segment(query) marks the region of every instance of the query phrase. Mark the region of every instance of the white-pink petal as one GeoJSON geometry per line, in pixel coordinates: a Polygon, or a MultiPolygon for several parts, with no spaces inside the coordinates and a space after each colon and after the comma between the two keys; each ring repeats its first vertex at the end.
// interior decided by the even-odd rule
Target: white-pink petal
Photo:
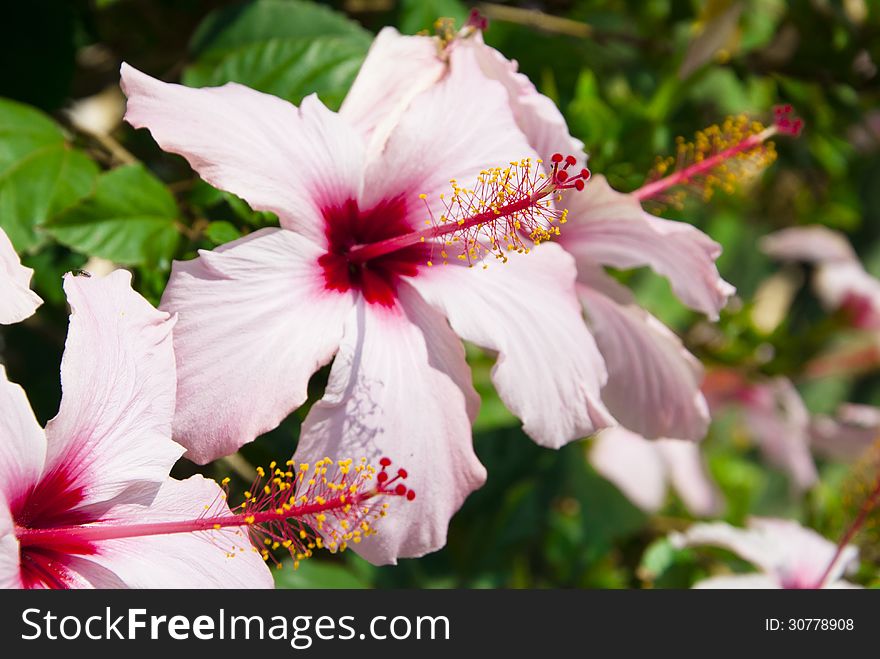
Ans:
{"type": "MultiPolygon", "coordinates": [[[[82,557],[69,567],[94,587],[165,588],[194,588],[205,589],[238,588],[247,589],[272,588],[274,584],[270,571],[249,540],[246,527],[229,527],[219,530],[171,534],[98,541],[96,554],[82,557]]],[[[165,480],[150,506],[130,505],[115,506],[102,523],[123,524],[147,524],[172,521],[183,521],[231,514],[220,489],[216,482],[198,475],[182,481],[170,478],[165,480]]]]}
{"type": "Polygon", "coordinates": [[[514,121],[505,90],[500,83],[486,79],[477,68],[472,52],[455,49],[451,55],[453,65],[448,75],[415,98],[392,130],[380,156],[368,164],[360,207],[368,208],[383,200],[401,196],[410,203],[410,209],[418,219],[417,228],[422,229],[429,215],[418,195],[425,194],[436,218],[446,211],[439,194],[452,195],[451,179],[456,179],[461,186],[473,187],[481,170],[491,167],[506,167],[510,161],[537,156],[514,121]]]}
{"type": "Polygon", "coordinates": [[[668,488],[672,486],[693,515],[706,516],[717,514],[722,506],[722,499],[717,487],[712,480],[698,444],[686,440],[670,439],[647,440],[619,425],[600,432],[590,450],[590,462],[598,472],[618,487],[633,503],[646,512],[653,513],[661,509],[666,501],[668,488]]]}
{"type": "Polygon", "coordinates": [[[46,456],[46,437],[35,417],[24,391],[19,385],[9,382],[4,367],[0,364],[0,494],[11,505],[28,494],[38,481],[42,472],[46,456]]]}
{"type": "MultiPolygon", "coordinates": [[[[518,63],[514,60],[509,60],[496,50],[483,42],[482,35],[478,33],[470,38],[460,40],[454,44],[454,48],[473,51],[477,65],[488,79],[500,82],[508,93],[508,100],[518,127],[526,136],[531,145],[540,157],[549,159],[551,155],[558,152],[564,155],[574,155],[582,165],[586,159],[581,141],[571,136],[564,118],[555,103],[545,95],[539,93],[528,77],[518,71],[518,63]]],[[[452,67],[463,65],[453,58],[452,67]]]]}
{"type": "Polygon", "coordinates": [[[6,233],[0,227],[0,324],[10,324],[18,322],[32,315],[42,303],[42,299],[30,289],[30,282],[33,274],[33,270],[22,265],[16,252],[6,233]]]}
{"type": "Polygon", "coordinates": [[[294,230],[321,244],[326,243],[322,210],[357,197],[361,187],[364,153],[362,136],[336,114],[324,107],[315,95],[306,97],[299,108],[279,98],[233,83],[221,87],[197,89],[161,82],[123,63],[121,71],[123,89],[128,99],[125,119],[135,128],[148,128],[162,150],[182,155],[209,184],[243,197],[255,209],[276,212],[283,227],[294,230]]]}
{"type": "Polygon", "coordinates": [[[602,176],[594,176],[581,193],[567,195],[562,205],[569,209],[569,221],[563,229],[559,242],[578,259],[622,269],[650,266],[654,271],[668,278],[674,292],[684,304],[715,319],[735,289],[720,277],[715,262],[721,252],[720,245],[691,225],[655,217],[644,211],[636,198],[613,190],[602,176]]]}
{"type": "Polygon", "coordinates": [[[700,445],[687,440],[675,439],[657,439],[658,448],[665,462],[670,483],[691,513],[698,516],[712,516],[720,513],[724,505],[722,494],[712,478],[700,445]]]}
{"type": "Polygon", "coordinates": [[[546,243],[531,250],[529,254],[511,254],[507,264],[491,263],[487,269],[447,265],[426,270],[411,283],[427,300],[446,315],[454,331],[462,338],[499,353],[491,377],[501,399],[514,414],[522,420],[525,432],[541,445],[557,448],[573,440],[583,438],[614,422],[601,399],[600,391],[606,380],[605,366],[592,336],[585,326],[573,288],[575,273],[573,261],[559,246],[546,243]]]}
{"type": "Polygon", "coordinates": [[[470,492],[482,485],[487,474],[473,452],[466,396],[458,383],[466,382],[468,370],[462,352],[450,363],[449,346],[457,340],[447,328],[439,352],[436,346],[442,320],[405,284],[400,287],[401,305],[391,309],[359,301],[347,319],[342,345],[334,363],[324,397],[314,405],[304,423],[294,461],[312,463],[326,455],[339,459],[364,457],[374,464],[383,456],[392,459],[392,472],[401,467],[409,473],[405,484],[417,492],[413,502],[398,498],[390,500],[387,515],[376,523],[378,534],[352,548],[375,564],[395,563],[397,558],[419,556],[444,546],[449,520],[470,492]],[[433,334],[429,343],[426,330],[433,334]]]}
{"type": "Polygon", "coordinates": [[[0,491],[0,589],[22,588],[19,544],[15,534],[15,527],[11,512],[2,491],[0,491]]]}
{"type": "Polygon", "coordinates": [[[103,278],[65,275],[64,286],[72,310],[69,331],[61,367],[62,399],[59,413],[46,427],[48,447],[44,479],[59,471],[83,490],[82,506],[112,498],[135,481],[161,483],[184,450],[170,439],[176,381],[171,335],[174,319],[154,308],[131,288],[131,273],[120,269],[103,278]]]}
{"type": "Polygon", "coordinates": [[[414,98],[440,80],[446,71],[446,65],[438,55],[438,42],[435,38],[423,36],[403,36],[392,27],[385,27],[376,36],[366,58],[339,111],[340,116],[361,132],[369,146],[368,151],[375,154],[381,151],[390,132],[400,119],[414,98]]]}
{"type": "Polygon", "coordinates": [[[709,421],[708,405],[700,389],[703,373],[700,363],[684,347],[678,337],[658,320],[635,304],[621,304],[584,284],[578,284],[578,293],[586,311],[590,326],[608,369],[608,381],[602,391],[602,398],[615,418],[628,428],[649,439],[672,437],[697,441],[705,435],[709,421]]]}
{"type": "Polygon", "coordinates": [[[160,308],[179,314],[174,336],[179,382],[173,437],[188,449],[187,457],[201,463],[235,452],[239,447],[274,427],[307,399],[307,383],[314,372],[330,361],[341,340],[344,321],[353,304],[353,295],[326,290],[318,259],[323,250],[292,230],[264,229],[213,251],[201,251],[198,259],[175,263],[160,308]]]}
{"type": "Polygon", "coordinates": [[[665,463],[655,443],[644,439],[622,427],[612,427],[601,431],[597,436],[590,450],[589,456],[590,462],[597,472],[616,486],[631,501],[639,508],[650,513],[655,513],[663,507],[667,497],[668,483],[665,463]]]}

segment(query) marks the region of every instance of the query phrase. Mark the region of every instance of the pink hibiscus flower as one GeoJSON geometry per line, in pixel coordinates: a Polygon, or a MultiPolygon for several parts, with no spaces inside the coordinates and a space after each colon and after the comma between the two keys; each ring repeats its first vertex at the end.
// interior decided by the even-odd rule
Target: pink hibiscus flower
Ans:
{"type": "Polygon", "coordinates": [[[170,439],[175,393],[175,370],[171,333],[176,320],[154,309],[130,288],[130,274],[119,270],[103,279],[65,277],[65,287],[73,312],[62,368],[63,397],[59,414],[41,430],[20,387],[8,382],[0,366],[0,509],[0,586],[38,588],[114,587],[267,588],[274,584],[263,560],[276,560],[272,551],[282,548],[292,555],[294,568],[317,548],[341,550],[374,534],[373,522],[385,516],[388,500],[414,501],[416,493],[405,485],[406,469],[389,473],[392,461],[382,457],[377,470],[364,461],[318,459],[313,465],[293,463],[262,469],[241,504],[229,510],[225,487],[198,475],[182,481],[167,476],[184,449],[170,439]]]}
{"type": "Polygon", "coordinates": [[[0,300],[0,324],[10,324],[18,322],[32,315],[43,302],[29,287],[33,271],[21,265],[19,258],[5,232],[0,228],[0,287],[3,291],[0,300]]]}
{"type": "Polygon", "coordinates": [[[695,584],[694,588],[799,589],[838,588],[859,588],[841,578],[846,571],[858,566],[858,549],[850,544],[841,549],[814,531],[790,520],[766,518],[750,518],[747,529],[742,529],[720,522],[693,525],[685,533],[671,535],[672,543],[679,547],[710,545],[727,549],[755,565],[761,572],[753,574],[742,574],[710,577],[695,584]]]}
{"type": "Polygon", "coordinates": [[[130,274],[120,271],[104,279],[66,276],[64,285],[73,311],[62,366],[63,396],[59,413],[44,430],[37,424],[22,388],[8,381],[4,369],[0,369],[0,586],[33,588],[124,587],[272,587],[271,575],[258,554],[234,549],[243,545],[242,524],[206,533],[169,533],[166,525],[231,514],[218,484],[198,476],[181,481],[167,477],[171,467],[184,450],[170,439],[175,387],[175,372],[171,338],[172,318],[156,310],[130,289],[130,274]]]}
{"type": "Polygon", "coordinates": [[[127,119],[135,127],[148,127],[162,149],[183,155],[205,180],[279,216],[281,228],[261,231],[175,266],[161,306],[180,315],[174,338],[180,378],[174,435],[200,463],[229,453],[273,427],[306,400],[310,375],[335,357],[326,392],[305,419],[295,459],[308,463],[325,454],[387,456],[406,465],[421,496],[405,507],[396,505],[381,534],[358,550],[375,563],[420,555],[444,545],[448,519],[487,475],[473,452],[470,427],[479,407],[459,336],[499,354],[492,376],[500,396],[536,442],[554,448],[613,423],[599,396],[606,370],[574,296],[574,260],[555,244],[532,246],[530,238],[545,238],[566,216],[553,205],[557,190],[581,188],[588,173],[571,160],[536,152],[518,127],[502,84],[486,80],[467,49],[450,53],[451,71],[407,54],[412,41],[385,53],[386,38],[379,36],[339,115],[326,109],[314,95],[298,107],[235,84],[213,89],[193,89],[162,83],[124,65],[121,80],[128,98],[127,119]],[[470,268],[489,253],[501,257],[507,264],[470,268]],[[396,76],[385,75],[388,56],[402,69],[396,76]]]}

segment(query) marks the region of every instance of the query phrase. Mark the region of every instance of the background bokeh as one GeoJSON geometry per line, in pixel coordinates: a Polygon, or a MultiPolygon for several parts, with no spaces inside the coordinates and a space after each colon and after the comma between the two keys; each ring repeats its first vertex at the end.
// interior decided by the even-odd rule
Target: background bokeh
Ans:
{"type": "MultiPolygon", "coordinates": [[[[624,192],[641,185],[657,157],[674,153],[676,139],[741,112],[768,122],[777,103],[792,103],[808,127],[800,139],[778,139],[779,160],[731,195],[687,199],[682,207],[651,210],[695,224],[725,247],[718,268],[739,294],[715,328],[676,301],[665,281],[646,271],[616,273],[635,289],[640,303],[675,329],[708,367],[729,366],[749,375],[784,375],[794,380],[812,413],[832,413],[843,400],[880,405],[880,364],[868,360],[815,374],[816,357],[877,343],[877,337],[848,329],[845,317],[825,314],[806,284],[810,273],[796,266],[787,276],[804,282],[773,328],[755,322],[756,293],[781,267],[757,251],[757,239],[777,228],[818,223],[846,232],[869,271],[880,275],[880,4],[869,0],[549,1],[481,5],[491,22],[484,38],[510,58],[562,109],[573,135],[585,141],[592,168],[624,192]]],[[[297,103],[311,91],[337,109],[377,30],[389,24],[408,34],[433,29],[438,16],[463,21],[471,5],[455,0],[349,0],[326,3],[286,0],[233,3],[208,0],[18,0],[4,6],[0,32],[0,223],[35,274],[35,289],[47,302],[31,320],[0,330],[0,349],[11,379],[24,385],[41,423],[55,414],[60,396],[59,367],[68,318],[60,278],[67,270],[117,263],[133,270],[137,290],[157,304],[172,263],[276,221],[198,180],[181,158],[160,152],[147,133],[122,125],[118,70],[123,60],[163,80],[204,87],[234,80],[297,103]]],[[[324,555],[276,573],[281,587],[686,587],[721,564],[736,571],[744,566],[727,553],[674,549],[664,538],[669,531],[686,527],[691,517],[672,494],[660,514],[645,515],[591,468],[587,460],[590,439],[553,451],[534,446],[497,398],[489,379],[492,358],[469,346],[468,353],[483,406],[474,431],[477,454],[488,469],[489,479],[452,521],[447,548],[427,557],[377,569],[352,554],[324,555]]],[[[739,525],[750,513],[794,518],[835,539],[852,515],[861,478],[849,465],[819,460],[821,482],[804,495],[796,494],[784,474],[764,465],[734,410],[717,418],[704,445],[712,474],[727,500],[723,519],[739,525]]],[[[250,466],[291,456],[308,405],[232,459],[201,468],[181,461],[176,476],[202,471],[218,478],[231,474],[239,491],[250,466]]],[[[867,559],[855,581],[877,584],[877,568],[867,559]]],[[[319,398],[327,376],[326,368],[312,379],[310,403],[319,398]]],[[[861,539],[870,560],[871,536],[861,539]]]]}

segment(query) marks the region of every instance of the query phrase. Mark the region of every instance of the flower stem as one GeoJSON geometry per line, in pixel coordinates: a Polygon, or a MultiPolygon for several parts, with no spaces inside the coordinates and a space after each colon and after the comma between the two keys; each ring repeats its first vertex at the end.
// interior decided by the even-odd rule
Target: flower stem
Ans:
{"type": "Polygon", "coordinates": [[[451,221],[444,225],[411,232],[380,241],[355,246],[348,251],[346,256],[351,262],[362,263],[417,244],[429,239],[437,238],[511,216],[528,208],[553,192],[552,188],[499,208],[497,211],[489,210],[471,216],[462,221],[451,221]]]}
{"type": "Polygon", "coordinates": [[[836,551],[815,587],[820,588],[824,585],[836,563],[845,549],[859,530],[863,525],[868,515],[880,501],[880,475],[878,473],[873,489],[863,503],[858,513],[838,543],[836,551]]]}
{"type": "Polygon", "coordinates": [[[301,520],[306,517],[341,509],[348,505],[355,507],[383,492],[377,489],[361,494],[335,497],[322,503],[309,503],[291,507],[281,512],[270,510],[192,519],[138,524],[117,524],[109,522],[48,528],[29,528],[16,526],[15,533],[21,546],[35,545],[70,544],[72,540],[86,543],[107,540],[217,530],[221,528],[253,526],[273,522],[282,522],[293,519],[301,520]]]}

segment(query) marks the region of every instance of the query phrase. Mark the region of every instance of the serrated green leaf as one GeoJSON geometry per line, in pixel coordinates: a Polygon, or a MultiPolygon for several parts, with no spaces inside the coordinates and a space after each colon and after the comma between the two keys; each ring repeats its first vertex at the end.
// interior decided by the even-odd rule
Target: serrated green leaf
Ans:
{"type": "Polygon", "coordinates": [[[82,253],[108,259],[124,265],[167,265],[176,247],[179,237],[175,222],[178,212],[174,198],[165,186],[142,165],[136,164],[118,168],[102,175],[98,180],[94,194],[42,227],[60,242],[82,253]]]}
{"type": "Polygon", "coordinates": [[[184,84],[196,87],[220,85],[232,81],[278,96],[297,104],[308,94],[316,92],[325,104],[334,109],[338,108],[352,83],[366,55],[368,45],[363,40],[336,36],[320,36],[305,38],[276,38],[246,45],[228,52],[218,59],[210,59],[198,62],[186,70],[183,77],[184,84]]]}
{"type": "Polygon", "coordinates": [[[467,19],[468,10],[464,4],[458,0],[402,0],[401,7],[400,30],[405,34],[414,34],[424,30],[432,30],[436,20],[440,18],[450,18],[455,20],[458,27],[467,19]]]}
{"type": "Polygon", "coordinates": [[[36,226],[69,207],[91,192],[98,174],[98,166],[84,154],[70,146],[60,128],[40,111],[16,102],[0,99],[0,224],[19,251],[34,251],[44,239],[36,232],[36,226]]]}
{"type": "Polygon", "coordinates": [[[201,62],[217,61],[229,53],[246,46],[256,45],[274,39],[300,39],[321,36],[341,36],[368,47],[371,40],[370,33],[343,15],[327,7],[299,0],[259,0],[249,3],[242,3],[219,9],[208,15],[202,22],[191,40],[190,49],[201,62]]]}

